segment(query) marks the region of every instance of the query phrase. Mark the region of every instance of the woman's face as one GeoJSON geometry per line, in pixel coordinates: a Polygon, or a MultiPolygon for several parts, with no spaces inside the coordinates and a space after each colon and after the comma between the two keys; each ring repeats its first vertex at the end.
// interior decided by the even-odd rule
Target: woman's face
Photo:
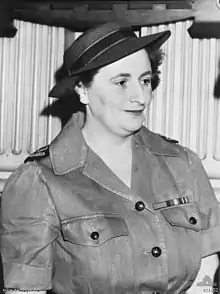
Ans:
{"type": "Polygon", "coordinates": [[[95,75],[90,87],[86,89],[88,98],[87,103],[87,123],[93,124],[96,128],[100,126],[113,133],[120,136],[127,136],[138,130],[141,126],[145,118],[146,111],[144,111],[150,104],[152,97],[151,81],[152,75],[150,61],[147,52],[143,49],[128,56],[122,59],[104,67],[95,75]]]}

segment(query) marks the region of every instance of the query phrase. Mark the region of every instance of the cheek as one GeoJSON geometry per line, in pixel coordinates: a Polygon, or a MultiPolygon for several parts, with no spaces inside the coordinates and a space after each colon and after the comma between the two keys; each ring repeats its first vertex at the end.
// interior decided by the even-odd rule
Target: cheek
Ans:
{"type": "Polygon", "coordinates": [[[109,104],[108,103],[108,102],[105,96],[102,95],[98,97],[100,98],[97,100],[99,100],[99,104],[103,107],[104,107],[109,104]]]}
{"type": "Polygon", "coordinates": [[[107,116],[110,111],[111,113],[112,106],[113,108],[113,104],[112,100],[108,99],[108,97],[106,97],[105,93],[95,93],[95,95],[91,95],[90,99],[90,107],[92,111],[95,116],[107,116]]]}
{"type": "Polygon", "coordinates": [[[101,89],[93,88],[89,93],[89,103],[93,113],[106,112],[111,112],[118,109],[122,109],[128,98],[124,90],[122,91],[121,89],[117,89],[114,87],[104,87],[101,89]]]}
{"type": "Polygon", "coordinates": [[[146,102],[150,102],[152,100],[153,96],[152,90],[150,86],[149,88],[146,88],[143,93],[144,93],[144,95],[146,102]]]}
{"type": "Polygon", "coordinates": [[[98,97],[99,103],[100,105],[108,111],[112,109],[116,109],[121,108],[121,107],[126,100],[125,97],[125,95],[122,95],[116,91],[112,90],[111,90],[107,93],[103,93],[98,97]]]}
{"type": "Polygon", "coordinates": [[[93,89],[89,91],[88,96],[89,94],[89,101],[90,107],[94,110],[96,110],[105,105],[105,101],[104,97],[105,97],[104,93],[98,89],[94,88],[93,89]]]}

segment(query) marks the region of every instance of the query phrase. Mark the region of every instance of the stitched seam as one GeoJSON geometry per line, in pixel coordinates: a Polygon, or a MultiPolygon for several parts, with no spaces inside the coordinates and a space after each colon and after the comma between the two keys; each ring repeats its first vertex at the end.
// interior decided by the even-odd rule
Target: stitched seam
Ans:
{"type": "MultiPolygon", "coordinates": [[[[39,177],[44,185],[46,186],[49,196],[50,199],[53,205],[53,207],[56,213],[55,217],[60,220],[59,215],[58,217],[58,213],[55,202],[52,196],[51,190],[48,184],[42,168],[36,163],[35,163],[38,168],[38,171],[39,177]]],[[[59,230],[58,232],[60,233],[59,230]]]]}
{"type": "Polygon", "coordinates": [[[61,225],[63,225],[71,223],[78,220],[87,220],[94,219],[101,216],[106,217],[113,218],[117,217],[117,219],[120,219],[124,221],[123,217],[120,214],[116,213],[93,213],[95,214],[88,215],[78,216],[70,218],[63,220],[62,219],[61,225]]]}
{"type": "MultiPolygon", "coordinates": [[[[24,266],[25,266],[33,268],[36,268],[45,269],[45,266],[43,266],[29,265],[24,263],[20,263],[8,262],[4,261],[4,259],[1,261],[5,264],[13,265],[24,266]]],[[[51,269],[52,271],[53,267],[47,266],[47,269],[51,269]]]]}

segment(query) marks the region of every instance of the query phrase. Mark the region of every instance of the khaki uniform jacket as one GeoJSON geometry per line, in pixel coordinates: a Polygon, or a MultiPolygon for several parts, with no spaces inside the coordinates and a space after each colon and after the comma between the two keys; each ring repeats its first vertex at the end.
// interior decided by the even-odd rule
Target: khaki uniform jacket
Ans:
{"type": "Polygon", "coordinates": [[[5,288],[33,290],[44,290],[52,288],[55,293],[70,294],[111,294],[184,293],[194,280],[200,267],[201,258],[220,251],[220,219],[219,206],[202,165],[196,154],[189,150],[162,138],[144,127],[133,136],[133,145],[132,180],[131,189],[126,186],[85,143],[79,126],[73,117],[49,147],[49,156],[23,164],[10,177],[5,186],[2,198],[1,241],[1,252],[3,263],[5,288]]]}

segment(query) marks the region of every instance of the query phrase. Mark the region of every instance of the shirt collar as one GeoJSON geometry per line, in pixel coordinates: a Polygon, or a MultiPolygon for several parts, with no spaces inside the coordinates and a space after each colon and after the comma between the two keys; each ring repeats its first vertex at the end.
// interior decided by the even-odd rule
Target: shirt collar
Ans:
{"type": "Polygon", "coordinates": [[[83,166],[86,160],[88,147],[87,146],[81,130],[82,120],[84,115],[80,112],[73,115],[72,117],[63,128],[56,138],[52,142],[49,149],[50,151],[50,155],[52,164],[55,174],[61,175],[69,172],[83,166]]]}
{"type": "Polygon", "coordinates": [[[135,133],[134,140],[136,145],[146,149],[147,151],[156,155],[167,156],[171,156],[176,157],[180,156],[179,146],[173,143],[169,142],[169,140],[167,140],[163,139],[160,135],[150,131],[150,130],[143,126],[142,127],[139,132],[135,133]]]}
{"type": "MultiPolygon", "coordinates": [[[[55,174],[60,175],[68,173],[76,169],[85,165],[88,151],[88,147],[83,136],[81,129],[83,117],[83,113],[75,113],[69,121],[64,127],[56,138],[52,142],[49,147],[52,164],[55,174]]],[[[180,156],[179,150],[177,146],[163,139],[157,134],[153,133],[143,126],[134,136],[134,143],[139,146],[156,155],[171,156],[180,156]]]]}

